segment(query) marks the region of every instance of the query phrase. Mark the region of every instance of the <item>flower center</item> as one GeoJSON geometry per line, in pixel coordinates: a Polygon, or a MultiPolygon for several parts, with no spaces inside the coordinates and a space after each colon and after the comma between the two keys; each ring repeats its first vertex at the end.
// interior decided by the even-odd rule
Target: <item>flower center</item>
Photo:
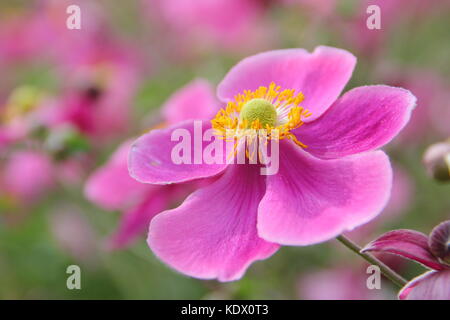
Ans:
{"type": "Polygon", "coordinates": [[[216,135],[223,139],[235,141],[243,137],[254,136],[254,130],[258,131],[265,130],[265,134],[268,139],[289,139],[295,142],[300,147],[306,148],[307,146],[300,142],[291,131],[303,125],[303,119],[310,116],[311,112],[299,105],[304,99],[302,92],[296,93],[294,89],[283,89],[272,82],[269,87],[260,86],[256,91],[245,90],[242,94],[235,96],[234,101],[230,101],[225,108],[219,110],[216,116],[211,122],[216,135]]]}
{"type": "Polygon", "coordinates": [[[240,113],[240,120],[245,122],[247,125],[253,123],[257,121],[264,127],[269,126],[274,127],[277,120],[277,115],[276,108],[268,101],[264,99],[258,98],[249,101],[243,105],[242,109],[240,113]]]}

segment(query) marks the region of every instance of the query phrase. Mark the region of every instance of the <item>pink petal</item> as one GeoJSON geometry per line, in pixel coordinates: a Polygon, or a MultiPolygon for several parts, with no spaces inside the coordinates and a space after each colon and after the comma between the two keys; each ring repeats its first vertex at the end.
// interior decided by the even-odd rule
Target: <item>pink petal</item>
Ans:
{"type": "Polygon", "coordinates": [[[267,191],[259,206],[258,225],[259,235],[266,240],[287,245],[309,245],[328,240],[340,234],[345,231],[350,230],[371,220],[381,212],[389,197],[392,180],[392,173],[388,158],[384,153],[380,151],[363,154],[336,160],[321,160],[313,157],[289,141],[283,141],[280,145],[280,166],[278,174],[267,177],[267,191]]]}
{"type": "Polygon", "coordinates": [[[201,156],[203,151],[211,142],[201,141],[203,136],[194,131],[196,130],[204,132],[211,127],[209,122],[203,121],[186,121],[162,130],[154,130],[142,136],[133,144],[129,159],[129,171],[131,176],[140,182],[154,184],[166,184],[183,182],[201,178],[211,177],[223,171],[227,165],[227,156],[226,151],[222,151],[223,157],[219,164],[207,164],[203,161],[201,156]],[[171,141],[172,132],[178,129],[184,130],[191,136],[191,151],[190,164],[176,164],[172,159],[171,154],[175,146],[179,144],[182,139],[178,141],[171,141]],[[195,155],[199,156],[200,164],[194,164],[195,160],[195,155]]]}
{"type": "Polygon", "coordinates": [[[233,165],[228,168],[223,177],[212,184],[195,192],[178,208],[159,214],[151,221],[148,240],[149,246],[158,257],[173,268],[183,273],[197,278],[208,279],[216,278],[221,281],[238,280],[253,261],[267,258],[277,250],[278,245],[266,241],[258,237],[256,227],[257,206],[264,193],[264,180],[260,175],[259,166],[253,165],[233,165]]]}
{"type": "Polygon", "coordinates": [[[156,187],[153,191],[148,194],[146,199],[139,205],[124,213],[121,219],[119,228],[111,237],[109,240],[109,246],[113,249],[120,249],[130,244],[138,236],[144,233],[148,229],[150,222],[154,216],[167,208],[169,204],[170,194],[169,187],[156,187]]]}
{"type": "Polygon", "coordinates": [[[300,141],[308,146],[307,151],[318,157],[327,159],[336,158],[380,148],[394,138],[406,124],[416,103],[416,99],[408,90],[381,85],[359,87],[351,90],[333,104],[322,117],[295,130],[295,134],[300,141]]]}
{"type": "Polygon", "coordinates": [[[363,250],[365,252],[383,252],[395,254],[415,261],[435,270],[442,270],[444,268],[434,256],[430,253],[428,246],[428,236],[416,231],[403,229],[389,231],[367,245],[363,250]]]}
{"type": "Polygon", "coordinates": [[[145,195],[154,187],[140,183],[129,176],[128,169],[128,153],[131,147],[131,141],[127,141],[120,146],[108,163],[94,172],[89,178],[85,187],[85,193],[87,198],[92,202],[106,210],[120,210],[127,209],[141,201],[145,195]]]}
{"type": "Polygon", "coordinates": [[[312,115],[306,121],[311,121],[319,117],[337,98],[350,78],[356,63],[356,58],[350,53],[341,49],[319,46],[311,54],[302,49],[293,49],[270,51],[246,58],[230,70],[218,87],[218,95],[221,100],[226,101],[232,100],[234,96],[241,93],[245,90],[254,90],[262,86],[269,86],[272,81],[284,89],[293,89],[306,95],[302,105],[311,111],[312,115]]]}
{"type": "Polygon", "coordinates": [[[162,112],[165,119],[169,124],[175,124],[182,121],[189,120],[211,119],[219,111],[219,104],[215,97],[215,95],[210,83],[202,79],[198,79],[193,81],[175,93],[165,104],[162,109],[162,112]]]}
{"type": "Polygon", "coordinates": [[[400,291],[399,295],[399,299],[404,300],[450,300],[450,270],[446,270],[444,271],[431,271],[424,274],[416,278],[411,281],[400,291]]]}

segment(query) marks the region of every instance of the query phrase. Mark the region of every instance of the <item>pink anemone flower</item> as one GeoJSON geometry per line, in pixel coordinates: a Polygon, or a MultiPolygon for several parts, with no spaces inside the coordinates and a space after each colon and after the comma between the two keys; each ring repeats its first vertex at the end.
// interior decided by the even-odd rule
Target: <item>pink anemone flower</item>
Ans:
{"type": "Polygon", "coordinates": [[[383,85],[365,86],[351,90],[339,98],[340,93],[350,78],[356,63],[356,58],[346,50],[321,46],[310,53],[302,49],[291,49],[266,52],[245,59],[233,67],[218,86],[218,97],[226,105],[211,122],[203,122],[200,127],[194,121],[186,121],[164,129],[151,131],[138,139],[132,147],[129,159],[130,175],[140,182],[154,184],[172,184],[224,174],[213,183],[194,192],[177,208],[160,213],[151,221],[148,237],[148,244],[157,257],[178,271],[197,278],[227,281],[239,279],[252,262],[267,258],[276,252],[280,245],[310,245],[329,240],[346,231],[367,223],[379,214],[389,199],[392,173],[388,157],[378,149],[395,137],[408,121],[416,100],[408,90],[383,85]],[[217,150],[214,163],[196,158],[211,149],[205,138],[199,140],[199,131],[213,129],[214,143],[224,138],[224,132],[233,134],[232,144],[245,144],[247,130],[265,128],[264,140],[279,145],[279,167],[276,174],[262,175],[260,171],[266,161],[259,161],[255,164],[235,164],[231,154],[217,150]],[[186,156],[192,160],[181,163],[173,161],[172,154],[179,144],[171,138],[180,131],[195,138],[190,142],[192,152],[186,156]]]}
{"type": "Polygon", "coordinates": [[[0,52],[1,64],[5,63],[5,67],[12,63],[21,63],[31,61],[41,61],[60,59],[92,41],[92,37],[106,27],[106,20],[100,7],[92,1],[84,0],[71,1],[67,0],[36,0],[31,5],[21,8],[10,8],[2,14],[0,26],[0,52]],[[73,4],[79,6],[81,11],[81,30],[74,30],[67,28],[66,23],[69,16],[66,9],[73,4]]]}
{"type": "Polygon", "coordinates": [[[178,51],[183,49],[189,51],[219,48],[233,52],[237,49],[241,52],[252,48],[265,46],[272,38],[271,28],[268,27],[268,21],[264,17],[266,10],[264,1],[246,0],[142,0],[145,11],[153,21],[159,22],[162,30],[167,32],[166,42],[172,40],[178,51]]]}
{"type": "MultiPolygon", "coordinates": [[[[111,238],[109,244],[113,248],[120,248],[129,244],[139,235],[148,229],[149,222],[156,214],[168,208],[170,204],[183,198],[193,190],[194,185],[153,186],[139,183],[129,176],[127,160],[132,141],[125,141],[117,150],[106,164],[93,173],[87,182],[85,189],[86,198],[106,210],[120,210],[124,212],[118,229],[111,238]]],[[[164,121],[169,125],[185,120],[194,119],[209,119],[218,109],[211,106],[217,105],[211,86],[204,80],[198,79],[176,92],[165,104],[162,111],[164,121]]]]}
{"type": "Polygon", "coordinates": [[[65,206],[63,207],[59,207],[53,211],[49,218],[50,225],[50,229],[59,247],[66,253],[78,261],[89,262],[95,260],[96,256],[96,234],[92,226],[83,214],[79,208],[70,206],[65,206]]]}
{"type": "Polygon", "coordinates": [[[447,220],[434,228],[429,236],[419,232],[412,230],[403,229],[391,231],[386,233],[370,243],[362,250],[366,252],[383,252],[397,255],[417,262],[433,270],[421,275],[410,281],[399,293],[399,298],[403,300],[450,300],[450,220],[447,220]]]}

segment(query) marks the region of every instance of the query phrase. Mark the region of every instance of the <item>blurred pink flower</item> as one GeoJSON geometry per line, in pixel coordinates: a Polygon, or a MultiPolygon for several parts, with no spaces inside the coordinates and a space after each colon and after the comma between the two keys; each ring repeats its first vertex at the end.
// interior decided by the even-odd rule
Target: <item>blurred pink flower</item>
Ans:
{"type": "Polygon", "coordinates": [[[96,246],[96,235],[90,223],[78,208],[67,207],[63,207],[56,210],[50,217],[50,225],[54,236],[59,246],[69,255],[77,260],[88,261],[95,258],[96,246]]]}
{"type": "Polygon", "coordinates": [[[345,267],[337,267],[326,270],[313,272],[302,275],[298,282],[297,289],[299,298],[307,300],[384,300],[389,298],[389,294],[386,290],[380,289],[369,289],[367,286],[367,280],[370,275],[366,273],[366,266],[358,268],[351,266],[345,267]]]}
{"type": "Polygon", "coordinates": [[[131,112],[132,100],[136,92],[139,78],[139,60],[136,53],[132,49],[110,41],[106,38],[102,40],[101,45],[97,44],[84,48],[78,49],[62,67],[62,77],[68,79],[65,83],[61,97],[56,102],[50,113],[53,124],[64,123],[70,123],[74,125],[82,132],[91,137],[100,138],[109,138],[124,132],[128,128],[131,112]]]}
{"type": "Polygon", "coordinates": [[[429,14],[436,10],[444,10],[444,4],[447,8],[450,3],[448,0],[430,0],[426,1],[420,0],[366,0],[358,2],[357,14],[353,17],[348,26],[342,26],[346,36],[356,49],[365,55],[371,56],[375,55],[384,49],[390,36],[394,33],[396,27],[400,26],[406,22],[413,23],[415,26],[422,21],[424,16],[429,14]],[[371,5],[376,5],[380,7],[381,24],[380,29],[369,29],[367,26],[367,20],[370,14],[366,12],[367,8],[371,5]]]}
{"type": "MultiPolygon", "coordinates": [[[[212,164],[174,164],[170,154],[177,142],[171,141],[171,134],[177,129],[187,130],[193,136],[194,122],[188,121],[160,130],[154,130],[140,137],[133,145],[129,160],[130,174],[140,182],[154,184],[180,183],[223,174],[216,182],[191,194],[180,207],[158,214],[150,224],[148,243],[153,252],[162,260],[177,270],[191,276],[205,279],[218,278],[221,282],[239,279],[252,262],[267,258],[277,251],[279,245],[310,245],[325,241],[365,223],[377,216],[386,204],[390,193],[392,176],[389,160],[383,152],[377,150],[395,137],[408,121],[416,99],[408,90],[381,85],[355,88],[338,99],[354,68],[357,59],[346,50],[320,46],[310,53],[302,49],[291,49],[266,52],[245,59],[232,68],[218,87],[218,97],[228,104],[226,110],[221,110],[213,121],[201,123],[203,131],[213,127],[216,133],[233,129],[241,122],[239,111],[255,98],[265,99],[276,114],[276,123],[288,124],[289,128],[280,142],[280,167],[277,174],[265,176],[260,174],[261,164],[229,165],[228,159],[212,164]]],[[[207,144],[194,147],[203,151],[207,144]]]]}
{"type": "Polygon", "coordinates": [[[373,235],[374,231],[382,225],[393,221],[397,219],[402,215],[411,207],[414,193],[414,184],[407,172],[398,165],[392,164],[393,172],[393,177],[391,195],[389,200],[386,206],[378,217],[374,219],[371,223],[366,224],[347,233],[353,239],[361,240],[373,235]]]}
{"type": "Polygon", "coordinates": [[[55,180],[52,161],[47,155],[39,152],[38,151],[18,151],[11,154],[6,161],[1,169],[0,186],[2,193],[6,194],[14,199],[21,204],[28,204],[34,202],[54,185],[55,180]]]}
{"type": "Polygon", "coordinates": [[[43,43],[48,43],[47,38],[51,37],[49,31],[43,32],[43,28],[40,27],[40,20],[30,16],[30,14],[13,15],[8,18],[7,19],[3,13],[0,25],[0,60],[2,64],[6,64],[20,60],[24,60],[33,57],[38,53],[42,53],[42,47],[43,43]],[[31,32],[33,32],[33,36],[29,36],[31,32]]]}
{"type": "Polygon", "coordinates": [[[433,270],[426,273],[412,280],[399,292],[399,299],[422,300],[450,300],[450,249],[448,245],[450,240],[450,219],[435,227],[429,236],[416,231],[403,229],[391,231],[382,235],[367,245],[363,250],[365,252],[384,252],[398,255],[417,262],[433,270]]]}
{"type": "Polygon", "coordinates": [[[58,180],[67,186],[81,185],[79,184],[83,182],[86,176],[87,168],[92,167],[92,159],[83,155],[78,157],[77,156],[73,156],[58,163],[57,170],[58,180]]]}
{"type": "Polygon", "coordinates": [[[18,9],[10,9],[1,20],[0,27],[0,61],[7,64],[29,60],[44,60],[49,59],[54,61],[59,59],[90,42],[93,35],[99,32],[105,26],[105,20],[101,13],[98,6],[92,1],[84,0],[35,0],[33,4],[26,8],[18,9]],[[68,15],[66,12],[67,7],[74,4],[80,6],[82,13],[82,30],[71,30],[67,28],[66,23],[68,15]]]}
{"type": "MultiPolygon", "coordinates": [[[[128,141],[123,143],[111,157],[108,163],[93,173],[87,182],[85,190],[86,197],[95,204],[107,210],[119,210],[124,211],[119,228],[110,239],[110,247],[119,248],[127,245],[139,235],[147,230],[150,220],[158,213],[166,209],[171,205],[191,192],[197,184],[192,184],[168,186],[152,186],[139,183],[129,176],[127,160],[132,141],[128,141]]],[[[205,80],[197,79],[178,91],[167,101],[162,110],[163,118],[168,126],[183,120],[198,119],[204,119],[212,116],[218,109],[211,86],[205,80]]]]}
{"type": "Polygon", "coordinates": [[[143,5],[151,20],[159,22],[163,31],[169,33],[165,38],[165,42],[173,42],[178,51],[208,47],[225,49],[229,51],[239,52],[260,47],[271,38],[271,30],[267,25],[267,21],[264,17],[266,7],[264,1],[250,0],[143,0],[143,5]]]}

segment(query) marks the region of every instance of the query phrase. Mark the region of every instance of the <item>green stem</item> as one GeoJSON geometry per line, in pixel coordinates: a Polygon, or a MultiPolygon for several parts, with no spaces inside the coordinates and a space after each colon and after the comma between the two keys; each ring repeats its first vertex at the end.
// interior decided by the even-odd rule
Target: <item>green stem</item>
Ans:
{"type": "Polygon", "coordinates": [[[356,253],[364,259],[370,263],[379,267],[382,274],[396,285],[401,288],[407,284],[407,280],[406,280],[394,271],[381,261],[369,253],[365,253],[361,252],[362,248],[360,247],[351,240],[343,235],[339,235],[336,239],[348,248],[356,253]]]}

